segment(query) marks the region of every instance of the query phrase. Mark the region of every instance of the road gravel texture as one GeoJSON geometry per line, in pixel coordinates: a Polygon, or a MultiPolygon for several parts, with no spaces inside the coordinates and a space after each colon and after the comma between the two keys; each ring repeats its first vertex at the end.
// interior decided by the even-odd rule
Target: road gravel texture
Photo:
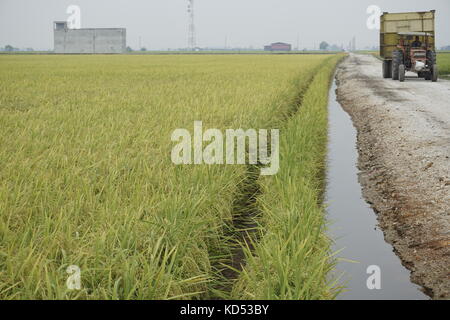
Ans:
{"type": "Polygon", "coordinates": [[[337,69],[337,97],[343,108],[349,113],[358,132],[359,176],[364,196],[377,213],[380,226],[384,230],[385,240],[391,244],[403,263],[411,272],[412,281],[422,286],[427,294],[434,299],[450,299],[450,89],[450,81],[441,79],[436,83],[419,79],[413,74],[408,74],[404,83],[390,79],[383,79],[381,75],[381,61],[372,56],[351,54],[337,69]]]}

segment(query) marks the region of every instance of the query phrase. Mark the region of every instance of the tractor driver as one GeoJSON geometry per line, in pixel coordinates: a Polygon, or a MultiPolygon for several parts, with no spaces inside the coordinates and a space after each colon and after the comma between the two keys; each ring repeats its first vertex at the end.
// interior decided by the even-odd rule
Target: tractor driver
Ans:
{"type": "Polygon", "coordinates": [[[414,48],[418,48],[422,47],[422,43],[419,38],[420,37],[416,36],[415,40],[412,44],[413,49],[414,48]]]}

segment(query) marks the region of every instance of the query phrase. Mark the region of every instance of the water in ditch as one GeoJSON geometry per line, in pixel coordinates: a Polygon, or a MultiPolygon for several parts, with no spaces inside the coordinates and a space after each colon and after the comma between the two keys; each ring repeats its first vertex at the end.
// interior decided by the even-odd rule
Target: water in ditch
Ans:
{"type": "Polygon", "coordinates": [[[334,82],[329,95],[329,139],[327,183],[326,198],[328,217],[330,223],[329,234],[335,242],[333,248],[334,252],[341,250],[337,255],[339,259],[335,275],[341,276],[341,284],[345,284],[346,290],[338,296],[338,299],[360,300],[379,299],[429,299],[426,295],[420,291],[420,287],[410,282],[410,272],[401,264],[400,260],[393,251],[392,246],[385,242],[383,232],[379,229],[375,212],[371,208],[364,200],[358,178],[356,139],[356,131],[349,116],[341,107],[336,98],[336,86],[334,82]],[[377,268],[379,268],[381,289],[368,289],[367,280],[371,277],[369,283],[372,288],[377,284],[377,268]]]}

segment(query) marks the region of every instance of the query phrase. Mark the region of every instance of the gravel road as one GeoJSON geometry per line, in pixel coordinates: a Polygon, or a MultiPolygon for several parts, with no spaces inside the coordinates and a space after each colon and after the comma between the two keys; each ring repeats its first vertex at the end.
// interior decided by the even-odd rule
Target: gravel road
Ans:
{"type": "Polygon", "coordinates": [[[365,197],[378,214],[379,223],[384,232],[386,241],[391,243],[404,264],[412,273],[412,281],[423,286],[426,293],[435,299],[450,299],[450,124],[450,81],[440,80],[436,83],[419,79],[412,74],[402,83],[381,77],[381,62],[373,56],[351,54],[339,67],[337,73],[338,99],[343,107],[351,116],[358,133],[358,140],[360,179],[365,197]]]}

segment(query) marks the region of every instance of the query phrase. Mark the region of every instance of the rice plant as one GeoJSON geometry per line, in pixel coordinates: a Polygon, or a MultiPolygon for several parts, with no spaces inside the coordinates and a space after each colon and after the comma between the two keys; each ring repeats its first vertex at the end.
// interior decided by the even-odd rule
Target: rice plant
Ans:
{"type": "MultiPolygon", "coordinates": [[[[246,166],[209,165],[175,166],[171,161],[171,132],[178,128],[191,128],[196,119],[209,128],[279,128],[293,115],[299,92],[323,64],[329,67],[337,60],[324,55],[190,56],[35,56],[1,55],[0,63],[0,299],[208,299],[220,280],[216,266],[230,253],[227,243],[227,229],[233,216],[233,204],[239,196],[239,185],[246,175],[246,166]],[[81,290],[67,289],[67,266],[78,265],[81,271],[81,290]]],[[[266,245],[266,239],[256,251],[255,262],[264,250],[272,249],[294,250],[295,259],[316,255],[315,264],[323,267],[318,278],[313,274],[286,276],[278,288],[261,283],[259,288],[243,282],[242,286],[251,291],[250,296],[315,297],[326,291],[276,293],[302,277],[315,284],[330,267],[324,262],[327,243],[322,234],[323,216],[319,206],[315,205],[320,185],[312,181],[324,158],[322,147],[325,137],[324,112],[319,106],[319,114],[312,110],[302,118],[288,122],[283,140],[293,144],[291,149],[284,147],[284,169],[279,182],[263,181],[264,194],[260,202],[268,216],[263,218],[268,233],[280,232],[282,228],[297,228],[293,239],[299,247],[276,247],[283,242],[266,245]],[[299,158],[309,164],[294,173],[292,165],[299,158]],[[273,204],[275,194],[283,195],[280,211],[273,204]],[[288,227],[278,223],[284,217],[293,221],[288,227]],[[262,294],[260,288],[274,290],[272,295],[262,294]],[[303,204],[293,197],[295,193],[307,200],[303,204]],[[311,239],[319,244],[310,246],[311,239]]],[[[305,101],[323,104],[330,75],[322,71],[313,83],[317,89],[309,91],[305,101]]],[[[280,260],[267,263],[267,271],[289,262],[280,260]]],[[[255,265],[251,257],[249,269],[255,265]]],[[[293,272],[290,268],[278,272],[293,272]]]]}

